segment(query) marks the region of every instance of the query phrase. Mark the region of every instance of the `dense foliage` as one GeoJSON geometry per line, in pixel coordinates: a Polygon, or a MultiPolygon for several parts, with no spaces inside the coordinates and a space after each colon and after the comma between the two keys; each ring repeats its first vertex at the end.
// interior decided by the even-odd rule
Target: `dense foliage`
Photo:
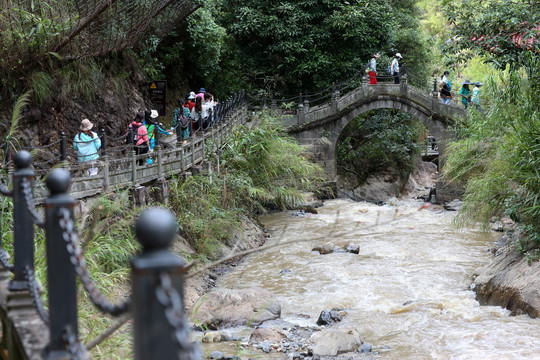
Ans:
{"type": "Polygon", "coordinates": [[[292,94],[306,90],[313,91],[328,87],[332,81],[345,79],[359,72],[375,52],[380,52],[383,56],[380,60],[380,68],[385,68],[392,55],[399,50],[410,64],[417,64],[420,69],[425,64],[424,47],[418,25],[414,1],[407,0],[399,1],[378,0],[374,1],[332,1],[298,0],[275,2],[256,0],[243,1],[223,0],[221,22],[231,36],[230,52],[226,56],[233,59],[237,67],[236,73],[242,74],[246,82],[255,88],[292,94]]]}
{"type": "Polygon", "coordinates": [[[423,144],[417,144],[424,128],[419,121],[409,114],[392,110],[379,110],[366,113],[354,119],[345,129],[340,138],[337,150],[339,172],[343,174],[354,174],[361,185],[371,174],[384,173],[394,174],[396,179],[406,179],[413,170],[423,144]]]}
{"type": "Polygon", "coordinates": [[[535,0],[504,1],[496,0],[483,1],[477,0],[462,0],[449,2],[447,9],[447,16],[452,25],[451,29],[452,41],[448,42],[447,52],[455,53],[465,59],[475,54],[486,55],[486,59],[500,69],[505,69],[507,65],[514,67],[518,67],[526,63],[532,52],[537,57],[540,53],[540,44],[538,40],[540,33],[540,4],[535,0]]]}
{"type": "MultiPolygon", "coordinates": [[[[540,96],[533,85],[534,80],[526,75],[525,71],[513,71],[499,74],[499,78],[490,77],[484,92],[492,101],[491,109],[483,114],[474,112],[470,114],[468,122],[460,131],[462,139],[448,146],[449,156],[445,166],[446,178],[466,183],[466,195],[463,208],[458,217],[459,222],[481,221],[487,224],[491,216],[499,216],[505,213],[518,223],[523,231],[521,250],[527,252],[531,247],[540,248],[540,96]]],[[[536,60],[528,67],[538,67],[540,63],[536,60]]]]}
{"type": "Polygon", "coordinates": [[[293,140],[284,135],[271,121],[266,120],[255,129],[240,128],[226,144],[220,157],[220,174],[204,174],[191,177],[184,182],[172,182],[170,205],[172,210],[176,212],[182,227],[183,234],[199,253],[203,257],[215,257],[220,243],[228,243],[231,239],[232,230],[240,227],[244,219],[252,214],[262,212],[269,206],[283,209],[300,204],[304,201],[304,191],[313,190],[313,181],[323,176],[323,170],[303,157],[301,147],[293,140]]]}

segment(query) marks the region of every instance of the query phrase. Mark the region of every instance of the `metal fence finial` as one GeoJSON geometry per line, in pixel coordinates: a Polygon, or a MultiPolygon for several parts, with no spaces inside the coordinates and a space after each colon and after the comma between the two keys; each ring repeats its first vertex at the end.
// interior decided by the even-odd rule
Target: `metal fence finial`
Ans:
{"type": "Polygon", "coordinates": [[[177,227],[174,215],[168,210],[161,208],[153,208],[147,210],[142,213],[136,223],[136,233],[138,241],[141,243],[145,252],[160,250],[165,250],[172,242],[175,236],[177,227]]]}
{"type": "Polygon", "coordinates": [[[32,156],[28,151],[22,150],[17,153],[14,159],[14,162],[16,169],[21,170],[19,169],[29,168],[32,162],[32,156]]]}
{"type": "Polygon", "coordinates": [[[58,168],[51,171],[48,175],[46,179],[46,185],[49,190],[51,195],[55,195],[65,193],[68,191],[71,181],[71,177],[68,171],[63,169],[58,168]]]}

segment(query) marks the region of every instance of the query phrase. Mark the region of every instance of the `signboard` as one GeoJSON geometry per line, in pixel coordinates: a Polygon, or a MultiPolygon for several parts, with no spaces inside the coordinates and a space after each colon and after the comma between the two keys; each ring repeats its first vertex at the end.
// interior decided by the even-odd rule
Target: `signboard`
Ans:
{"type": "Polygon", "coordinates": [[[166,84],[167,84],[166,80],[157,80],[155,81],[148,82],[150,99],[155,108],[153,109],[157,110],[160,116],[166,116],[166,84]]]}

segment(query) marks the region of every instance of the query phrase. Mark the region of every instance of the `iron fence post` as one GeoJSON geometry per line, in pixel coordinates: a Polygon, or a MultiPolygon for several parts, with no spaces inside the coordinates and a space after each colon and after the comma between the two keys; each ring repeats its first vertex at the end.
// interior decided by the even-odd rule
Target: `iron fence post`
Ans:
{"type": "Polygon", "coordinates": [[[101,129],[101,156],[106,156],[107,154],[107,140],[105,132],[105,129],[101,129]]]}
{"type": "Polygon", "coordinates": [[[160,124],[156,123],[153,130],[154,131],[154,135],[155,141],[154,146],[159,146],[160,144],[160,132],[159,130],[160,124]]]}
{"type": "Polygon", "coordinates": [[[157,143],[155,147],[154,146],[155,151],[157,154],[158,172],[158,179],[160,179],[164,178],[163,171],[163,165],[162,150],[161,145],[157,145],[157,143]]]}
{"type": "Polygon", "coordinates": [[[134,151],[134,134],[133,129],[131,126],[128,131],[128,142],[130,146],[130,152],[134,151]]]}
{"type": "Polygon", "coordinates": [[[14,244],[14,277],[11,281],[9,287],[11,291],[28,290],[28,283],[25,277],[25,269],[27,265],[34,270],[34,227],[29,213],[26,204],[23,187],[23,179],[26,179],[31,185],[31,189],[33,189],[33,179],[34,173],[31,168],[32,158],[31,154],[26,151],[21,151],[16,154],[14,159],[15,169],[13,176],[13,216],[14,228],[13,232],[14,244]]]}
{"type": "Polygon", "coordinates": [[[61,132],[60,152],[60,158],[62,162],[65,162],[67,159],[67,151],[66,136],[64,132],[61,132]]]}
{"type": "Polygon", "coordinates": [[[160,208],[153,208],[144,211],[136,222],[135,228],[137,237],[143,248],[142,254],[131,259],[133,298],[133,305],[132,310],[134,322],[134,354],[136,360],[157,359],[196,359],[198,354],[195,346],[188,340],[188,325],[185,320],[183,310],[183,275],[185,271],[185,262],[166,249],[174,239],[177,229],[176,220],[170,211],[160,208]]]}
{"type": "MultiPolygon", "coordinates": [[[[46,360],[72,359],[65,340],[66,333],[73,334],[76,339],[78,335],[76,273],[68,252],[65,237],[67,235],[60,225],[60,221],[64,221],[59,210],[65,209],[69,212],[71,220],[73,216],[74,200],[67,193],[71,180],[68,171],[61,169],[54,169],[47,177],[46,184],[51,195],[45,200],[46,240],[48,290],[50,322],[49,324],[50,338],[46,351],[46,360]]],[[[77,231],[73,226],[72,231],[77,231]]]]}

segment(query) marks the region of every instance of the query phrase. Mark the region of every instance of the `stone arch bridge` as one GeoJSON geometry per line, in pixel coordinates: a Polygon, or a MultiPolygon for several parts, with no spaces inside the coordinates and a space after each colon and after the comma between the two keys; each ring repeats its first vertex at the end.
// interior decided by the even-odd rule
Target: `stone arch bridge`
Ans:
{"type": "Polygon", "coordinates": [[[337,169],[336,146],[340,135],[345,127],[357,116],[368,111],[378,109],[395,109],[409,113],[419,119],[426,127],[430,135],[436,138],[440,154],[444,153],[445,144],[452,135],[447,129],[457,118],[464,117],[465,112],[461,104],[455,103],[448,105],[442,104],[437,96],[437,92],[432,90],[421,90],[409,83],[407,76],[402,76],[400,84],[384,82],[374,85],[368,85],[369,79],[363,78],[360,85],[343,94],[334,88],[324,103],[313,106],[308,99],[303,101],[296,110],[280,111],[275,100],[273,101],[271,111],[276,115],[294,113],[283,117],[284,122],[289,125],[289,133],[296,137],[308,150],[314,154],[315,161],[325,168],[329,180],[334,181],[337,175],[337,169]]]}

